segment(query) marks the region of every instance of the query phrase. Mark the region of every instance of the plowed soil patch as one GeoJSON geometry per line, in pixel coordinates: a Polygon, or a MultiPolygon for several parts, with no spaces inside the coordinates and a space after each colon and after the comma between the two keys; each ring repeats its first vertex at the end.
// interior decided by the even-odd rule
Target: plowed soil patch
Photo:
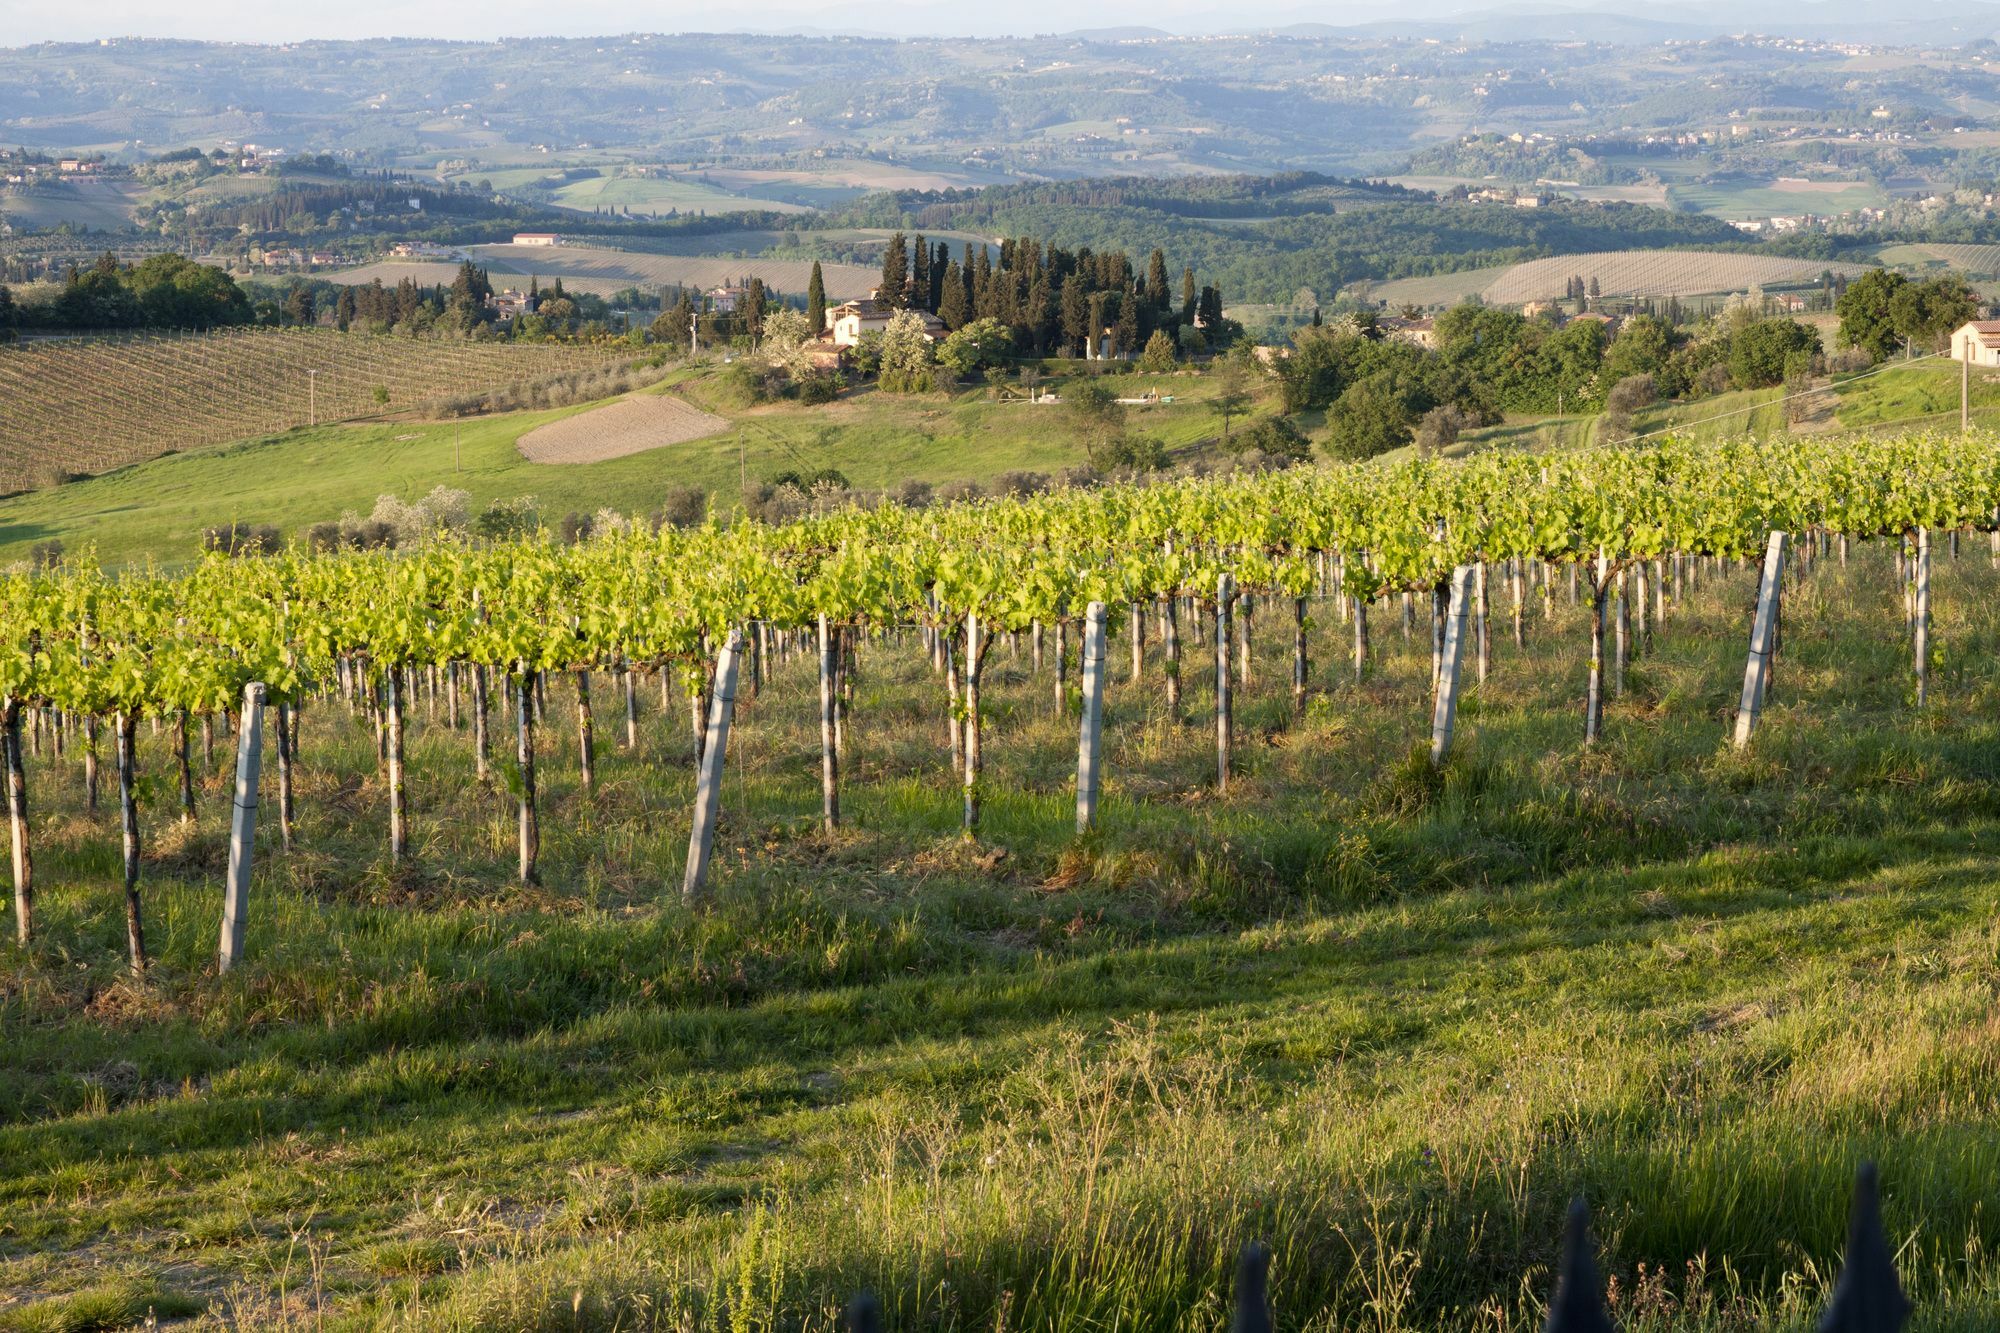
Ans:
{"type": "Polygon", "coordinates": [[[565,464],[597,462],[708,437],[728,427],[728,421],[665,394],[630,397],[537,428],[520,437],[517,448],[527,460],[538,463],[565,464]]]}

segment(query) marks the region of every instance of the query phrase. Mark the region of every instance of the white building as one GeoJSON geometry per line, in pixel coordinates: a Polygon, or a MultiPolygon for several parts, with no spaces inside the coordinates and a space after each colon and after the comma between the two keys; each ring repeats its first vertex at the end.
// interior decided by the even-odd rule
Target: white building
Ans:
{"type": "Polygon", "coordinates": [[[1954,359],[1985,367],[2000,367],[2000,321],[1972,321],[1962,326],[1951,335],[1951,355],[1954,359]]]}
{"type": "MultiPolygon", "coordinates": [[[[832,340],[836,346],[845,348],[857,345],[863,333],[886,330],[891,320],[900,312],[895,309],[881,305],[872,297],[867,299],[847,302],[828,311],[832,340]]],[[[927,312],[916,311],[923,323],[925,336],[933,341],[942,339],[947,331],[942,321],[936,316],[927,312]]]]}
{"type": "Polygon", "coordinates": [[[561,244],[560,234],[545,232],[525,232],[513,234],[512,243],[517,246],[556,246],[561,244]]]}

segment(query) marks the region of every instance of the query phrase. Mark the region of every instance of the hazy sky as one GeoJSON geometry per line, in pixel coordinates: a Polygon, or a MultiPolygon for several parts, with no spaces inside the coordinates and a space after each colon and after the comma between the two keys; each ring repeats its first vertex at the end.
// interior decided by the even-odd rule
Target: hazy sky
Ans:
{"type": "Polygon", "coordinates": [[[1387,0],[1360,0],[1307,6],[1298,0],[1263,0],[1219,5],[1215,0],[1100,0],[1085,6],[1066,0],[1019,0],[1003,7],[921,0],[775,0],[649,4],[615,0],[340,0],[336,3],[268,0],[0,0],[0,46],[118,36],[177,37],[264,42],[396,35],[477,38],[498,36],[591,35],[628,32],[737,31],[792,27],[879,32],[984,35],[1062,31],[1125,24],[1145,24],[1177,30],[1202,31],[1300,21],[1366,20],[1388,11],[1438,10],[1443,4],[1389,4],[1387,0]]]}

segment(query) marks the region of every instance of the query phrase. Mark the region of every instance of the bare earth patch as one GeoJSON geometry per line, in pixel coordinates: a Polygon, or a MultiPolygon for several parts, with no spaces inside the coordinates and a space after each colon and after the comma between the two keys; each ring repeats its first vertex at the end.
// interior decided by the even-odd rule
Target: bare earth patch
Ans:
{"type": "Polygon", "coordinates": [[[694,407],[677,398],[660,394],[626,398],[537,428],[524,434],[516,444],[523,457],[535,463],[570,464],[597,462],[704,438],[727,428],[729,421],[694,407]]]}

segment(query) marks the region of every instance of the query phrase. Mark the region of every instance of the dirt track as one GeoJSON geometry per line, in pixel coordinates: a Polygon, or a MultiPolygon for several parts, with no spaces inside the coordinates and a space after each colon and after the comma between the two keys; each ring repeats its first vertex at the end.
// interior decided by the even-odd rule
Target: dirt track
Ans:
{"type": "Polygon", "coordinates": [[[535,463],[566,464],[598,462],[707,437],[727,428],[728,421],[667,395],[652,394],[630,397],[536,428],[522,436],[516,445],[523,457],[535,463]]]}

